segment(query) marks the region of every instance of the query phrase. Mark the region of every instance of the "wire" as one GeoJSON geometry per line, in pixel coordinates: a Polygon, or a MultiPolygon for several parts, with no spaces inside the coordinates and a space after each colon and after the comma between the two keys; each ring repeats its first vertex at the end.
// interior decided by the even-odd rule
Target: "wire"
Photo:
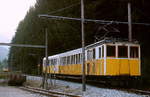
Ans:
{"type": "MultiPolygon", "coordinates": [[[[80,21],[83,19],[79,18],[66,17],[60,16],[56,16],[45,14],[41,14],[37,15],[40,17],[44,17],[54,19],[58,19],[69,20],[73,20],[80,21]]],[[[110,21],[106,20],[108,21],[104,20],[100,20],[88,19],[84,19],[84,22],[92,22],[104,24],[109,23],[123,24],[128,24],[128,22],[114,21],[110,21]]],[[[134,22],[131,24],[142,25],[150,26],[150,23],[140,23],[134,22]]]]}

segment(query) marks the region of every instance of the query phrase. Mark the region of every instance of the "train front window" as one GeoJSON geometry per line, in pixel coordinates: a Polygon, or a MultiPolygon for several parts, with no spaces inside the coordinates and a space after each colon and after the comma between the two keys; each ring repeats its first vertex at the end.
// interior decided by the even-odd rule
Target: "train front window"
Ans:
{"type": "Polygon", "coordinates": [[[139,48],[137,47],[130,47],[130,57],[133,58],[138,58],[139,57],[139,53],[138,52],[139,48]]]}
{"type": "Polygon", "coordinates": [[[115,57],[116,53],[115,55],[115,46],[111,46],[107,45],[107,57],[115,57]]]}
{"type": "Polygon", "coordinates": [[[127,46],[118,46],[118,57],[121,58],[127,58],[128,56],[128,50],[127,46]]]}

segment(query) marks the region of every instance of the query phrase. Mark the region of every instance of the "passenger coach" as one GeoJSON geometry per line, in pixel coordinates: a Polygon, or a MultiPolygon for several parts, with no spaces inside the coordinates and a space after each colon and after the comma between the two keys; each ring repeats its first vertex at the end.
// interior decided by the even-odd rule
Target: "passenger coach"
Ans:
{"type": "MultiPolygon", "coordinates": [[[[139,76],[141,75],[141,71],[140,64],[141,66],[140,59],[141,55],[140,54],[140,46],[137,41],[131,42],[113,39],[105,39],[92,44],[85,47],[85,59],[86,75],[89,76],[131,76],[139,76]]],[[[48,73],[60,75],[66,75],[77,76],[82,75],[82,48],[80,48],[75,50],[74,50],[48,57],[49,62],[47,68],[48,66],[47,73],[48,73]]],[[[45,61],[45,57],[43,60],[43,72],[45,72],[45,68],[46,66],[45,61]]]]}

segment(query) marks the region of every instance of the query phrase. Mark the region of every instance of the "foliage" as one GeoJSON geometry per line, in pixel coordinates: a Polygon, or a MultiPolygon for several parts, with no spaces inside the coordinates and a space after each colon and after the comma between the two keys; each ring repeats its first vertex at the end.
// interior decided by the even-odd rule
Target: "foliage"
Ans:
{"type": "Polygon", "coordinates": [[[0,70],[1,72],[3,68],[7,68],[8,66],[8,60],[6,59],[2,60],[4,61],[0,61],[0,70]]]}
{"type": "MultiPolygon", "coordinates": [[[[24,19],[19,24],[14,37],[12,40],[12,43],[22,44],[43,45],[45,44],[45,28],[49,29],[48,30],[48,47],[49,45],[48,52],[49,50],[48,55],[52,55],[73,49],[81,47],[81,26],[79,21],[61,20],[50,19],[46,18],[42,18],[42,19],[37,16],[40,14],[49,14],[49,13],[62,8],[69,6],[73,4],[80,3],[80,0],[68,0],[70,1],[62,0],[37,0],[37,2],[34,7],[31,7],[29,11],[27,13],[24,19]]],[[[127,1],[130,1],[128,0],[108,0],[110,1],[104,0],[85,0],[85,17],[88,18],[106,20],[127,21],[127,1]]],[[[11,47],[9,55],[9,63],[11,66],[13,70],[22,70],[23,72],[32,74],[37,73],[37,64],[40,62],[42,65],[42,58],[43,58],[45,54],[44,49],[32,48],[25,48],[11,47]]],[[[130,0],[132,4],[132,17],[134,22],[145,22],[150,23],[150,18],[149,7],[150,1],[148,0],[142,0],[138,1],[130,0]]],[[[150,60],[149,53],[148,54],[150,47],[148,44],[150,30],[149,27],[140,25],[133,25],[133,38],[139,40],[141,44],[142,56],[143,59],[150,60]]],[[[95,37],[94,37],[98,32],[98,35],[102,36],[105,34],[98,30],[98,28],[103,26],[102,24],[96,23],[91,23],[87,22],[89,23],[85,23],[85,41],[86,45],[94,42],[95,41],[95,37]]],[[[80,4],[77,4],[77,5],[57,13],[51,15],[65,16],[72,17],[76,17],[80,18],[80,4]]],[[[120,36],[118,37],[123,37],[127,38],[128,34],[128,27],[127,25],[119,24],[121,25],[116,24],[112,24],[111,26],[116,28],[121,32],[116,34],[120,36]]],[[[143,69],[145,76],[149,73],[144,70],[150,67],[147,62],[143,65],[148,67],[144,68],[143,69]]],[[[109,33],[110,36],[113,33],[109,33]]]]}

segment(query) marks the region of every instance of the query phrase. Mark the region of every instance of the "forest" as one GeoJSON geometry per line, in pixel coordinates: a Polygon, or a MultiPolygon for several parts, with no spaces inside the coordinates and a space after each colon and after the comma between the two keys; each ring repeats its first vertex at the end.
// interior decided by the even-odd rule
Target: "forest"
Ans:
{"type": "MultiPolygon", "coordinates": [[[[67,51],[81,47],[81,25],[80,21],[66,20],[53,19],[45,18],[39,18],[38,15],[41,14],[46,14],[60,16],[79,18],[81,17],[80,4],[80,0],[37,0],[35,6],[31,7],[27,13],[24,19],[19,23],[14,37],[11,42],[17,44],[24,44],[41,45],[45,45],[45,28],[47,28],[48,34],[48,55],[52,55],[67,51]]],[[[150,0],[84,0],[85,6],[85,18],[92,19],[104,20],[113,21],[121,21],[128,22],[128,16],[127,3],[131,1],[132,15],[132,22],[146,23],[150,23],[150,14],[149,10],[150,6],[150,0]]],[[[45,55],[45,50],[40,48],[27,48],[11,47],[10,49],[8,61],[10,66],[12,70],[17,71],[21,70],[23,73],[32,74],[38,74],[38,63],[42,64],[42,59],[45,55]]],[[[123,24],[111,23],[106,26],[107,31],[99,29],[102,27],[105,27],[106,24],[95,22],[85,22],[85,44],[87,45],[93,43],[99,39],[103,37],[110,37],[128,38],[128,24],[123,24]]],[[[150,82],[150,76],[149,78],[150,70],[150,46],[149,44],[150,40],[149,35],[150,37],[150,26],[144,25],[136,25],[132,24],[133,28],[132,30],[133,34],[133,39],[138,40],[141,45],[141,49],[142,61],[141,60],[142,76],[143,78],[150,82]]]]}

